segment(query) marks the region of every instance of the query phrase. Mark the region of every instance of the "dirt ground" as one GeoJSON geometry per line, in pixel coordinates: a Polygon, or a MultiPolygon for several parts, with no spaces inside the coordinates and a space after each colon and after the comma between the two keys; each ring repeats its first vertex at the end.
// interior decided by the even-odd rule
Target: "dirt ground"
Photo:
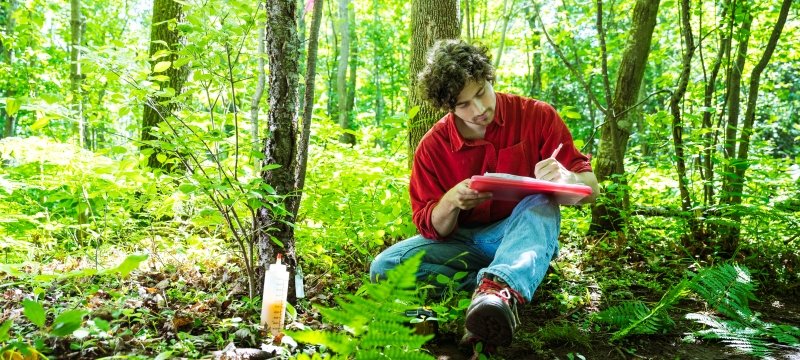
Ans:
{"type": "MultiPolygon", "coordinates": [[[[677,325],[673,330],[665,334],[630,337],[619,343],[609,343],[610,334],[595,332],[586,335],[580,343],[567,341],[552,340],[545,342],[536,340],[537,329],[551,322],[551,318],[542,317],[543,313],[534,308],[523,308],[520,315],[523,324],[510,347],[499,349],[490,359],[605,359],[609,360],[620,359],[686,359],[709,360],[736,359],[754,359],[755,357],[739,353],[719,342],[703,341],[686,342],[684,338],[689,329],[697,329],[697,325],[677,315],[673,317],[677,325]]],[[[776,323],[800,326],[800,302],[793,297],[771,298],[751,305],[753,309],[761,314],[763,320],[776,323]]],[[[425,346],[440,360],[463,360],[470,359],[472,355],[470,349],[459,348],[456,334],[442,334],[425,346]]],[[[800,360],[800,349],[789,352],[772,353],[775,359],[783,359],[800,360]]]]}

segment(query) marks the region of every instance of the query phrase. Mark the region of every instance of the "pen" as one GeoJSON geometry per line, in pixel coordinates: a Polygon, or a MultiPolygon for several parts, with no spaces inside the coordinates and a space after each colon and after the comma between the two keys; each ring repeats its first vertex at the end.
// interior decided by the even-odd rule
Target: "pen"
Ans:
{"type": "Polygon", "coordinates": [[[560,151],[563,145],[563,143],[560,143],[556,149],[555,149],[550,158],[551,158],[555,159],[558,154],[560,151]]]}

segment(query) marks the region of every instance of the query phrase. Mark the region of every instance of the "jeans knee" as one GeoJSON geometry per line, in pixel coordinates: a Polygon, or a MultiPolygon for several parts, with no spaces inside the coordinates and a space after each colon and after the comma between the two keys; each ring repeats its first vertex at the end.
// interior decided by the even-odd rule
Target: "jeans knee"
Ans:
{"type": "Polygon", "coordinates": [[[549,196],[542,194],[536,194],[527,196],[517,204],[512,213],[518,213],[526,211],[532,211],[538,214],[555,216],[560,213],[558,204],[552,200],[549,196]]]}
{"type": "Polygon", "coordinates": [[[396,266],[392,265],[387,256],[385,252],[383,252],[377,255],[370,265],[370,281],[374,283],[381,279],[385,279],[386,273],[390,270],[396,266]]]}

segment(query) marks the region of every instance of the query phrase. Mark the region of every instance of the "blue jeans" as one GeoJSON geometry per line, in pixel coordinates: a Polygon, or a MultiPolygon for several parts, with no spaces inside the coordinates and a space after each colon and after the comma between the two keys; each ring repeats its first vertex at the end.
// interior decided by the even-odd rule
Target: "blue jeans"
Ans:
{"type": "Polygon", "coordinates": [[[418,280],[433,283],[433,279],[439,274],[452,278],[459,272],[467,272],[468,276],[462,278],[459,288],[468,291],[474,289],[479,281],[488,273],[500,278],[529,301],[544,278],[550,262],[558,253],[558,238],[561,219],[559,205],[544,195],[537,194],[526,197],[516,206],[510,216],[495,223],[472,228],[460,227],[444,241],[431,240],[418,235],[395,244],[378,255],[373,261],[370,268],[370,277],[373,282],[385,277],[385,273],[420,251],[425,251],[417,276],[418,280]]]}

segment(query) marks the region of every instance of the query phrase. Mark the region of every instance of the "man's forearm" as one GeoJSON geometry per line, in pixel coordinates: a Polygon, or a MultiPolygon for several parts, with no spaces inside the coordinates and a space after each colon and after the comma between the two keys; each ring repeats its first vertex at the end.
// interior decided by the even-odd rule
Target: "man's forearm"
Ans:
{"type": "Polygon", "coordinates": [[[447,236],[455,229],[460,211],[460,209],[445,201],[440,201],[434,208],[431,214],[431,219],[433,227],[440,236],[447,236]]]}

